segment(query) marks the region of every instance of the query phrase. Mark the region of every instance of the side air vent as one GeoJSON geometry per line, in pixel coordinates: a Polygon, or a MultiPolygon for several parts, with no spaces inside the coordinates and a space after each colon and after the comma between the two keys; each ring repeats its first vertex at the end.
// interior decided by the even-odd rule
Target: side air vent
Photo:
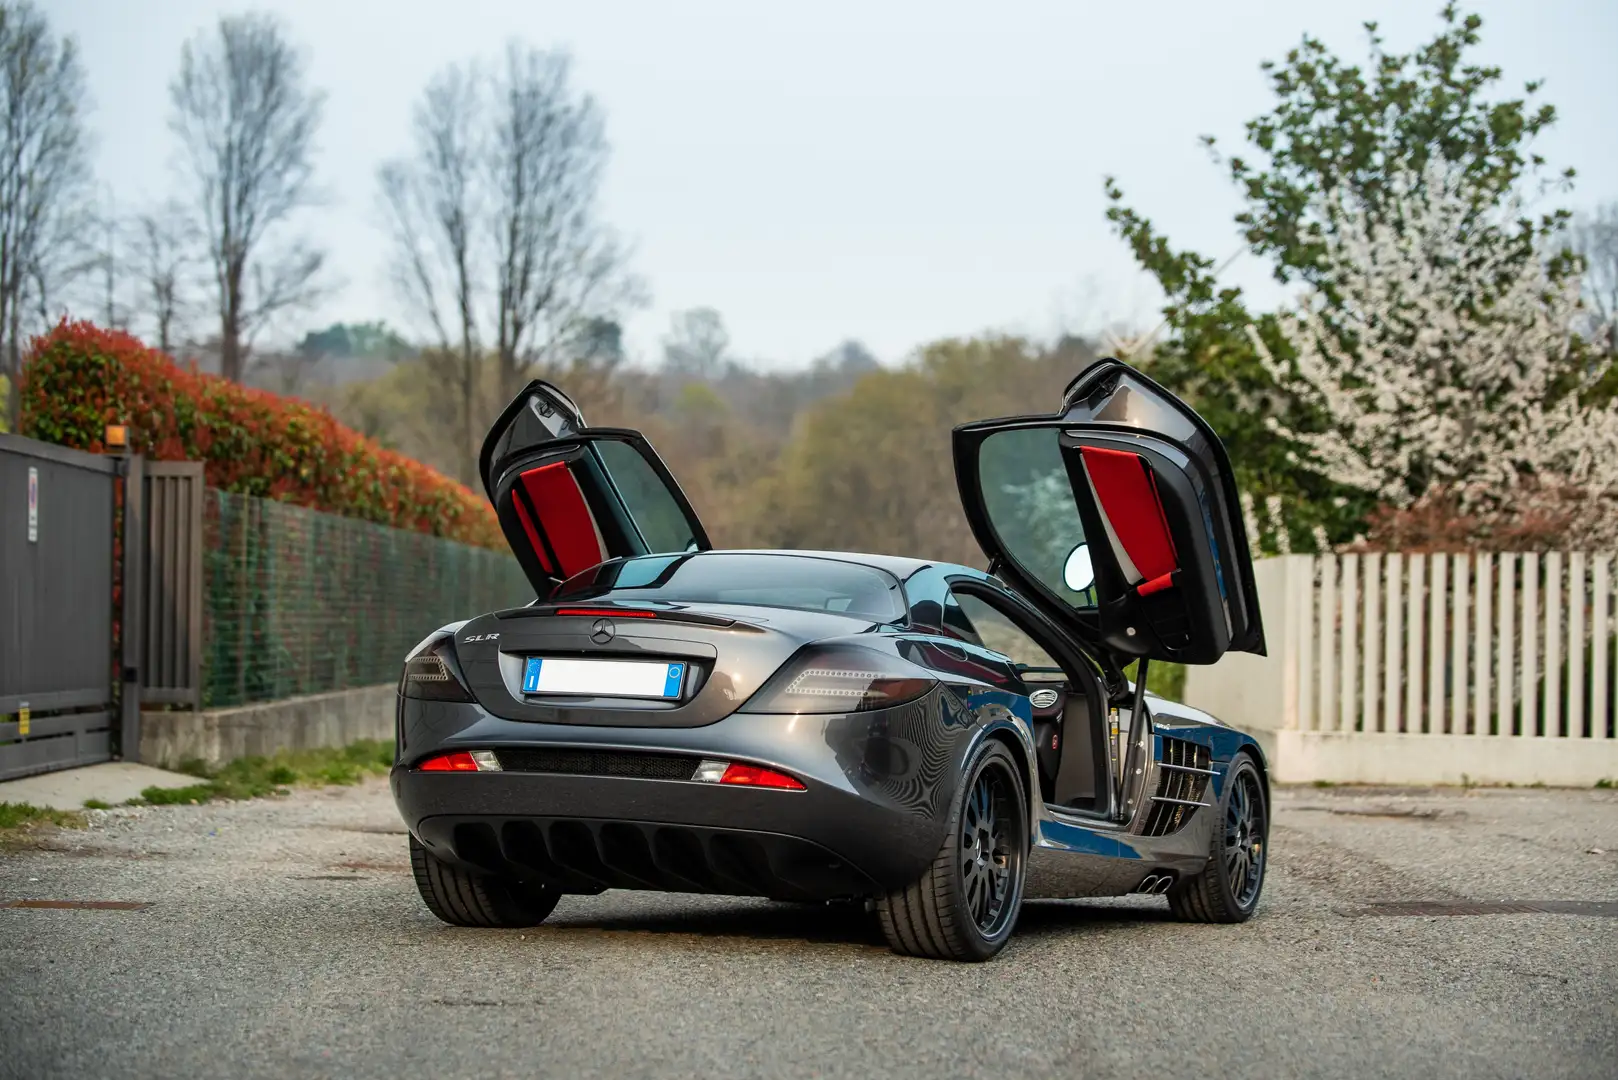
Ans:
{"type": "Polygon", "coordinates": [[[530,747],[526,748],[496,749],[502,771],[633,778],[642,779],[688,781],[692,779],[700,759],[684,755],[602,750],[568,750],[530,747]]]}
{"type": "Polygon", "coordinates": [[[1161,836],[1176,832],[1186,824],[1196,808],[1210,805],[1205,799],[1211,775],[1209,748],[1197,743],[1164,736],[1162,740],[1162,756],[1157,763],[1158,777],[1156,792],[1151,797],[1151,803],[1143,833],[1150,836],[1161,836]]]}

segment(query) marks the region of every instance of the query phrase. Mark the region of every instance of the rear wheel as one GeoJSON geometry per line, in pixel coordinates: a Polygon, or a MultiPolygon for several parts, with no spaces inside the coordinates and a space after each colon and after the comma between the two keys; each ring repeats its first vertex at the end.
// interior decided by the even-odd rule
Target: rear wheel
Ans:
{"type": "Polygon", "coordinates": [[[428,909],[443,922],[458,926],[516,928],[538,925],[552,912],[562,895],[556,890],[539,885],[474,874],[437,858],[412,835],[409,840],[412,871],[419,892],[428,909]]]}
{"type": "Polygon", "coordinates": [[[1266,866],[1269,817],[1263,781],[1252,758],[1243,753],[1233,762],[1227,774],[1218,819],[1211,833],[1209,859],[1201,873],[1176,885],[1168,894],[1171,911],[1181,921],[1228,923],[1243,922],[1253,914],[1262,890],[1266,866]]]}
{"type": "Polygon", "coordinates": [[[944,843],[933,862],[917,882],[879,898],[878,909],[884,933],[891,947],[900,954],[963,961],[984,961],[999,953],[1011,936],[1022,901],[1029,831],[1027,801],[1021,770],[1004,745],[992,739],[980,747],[969,762],[953,804],[944,843]]]}

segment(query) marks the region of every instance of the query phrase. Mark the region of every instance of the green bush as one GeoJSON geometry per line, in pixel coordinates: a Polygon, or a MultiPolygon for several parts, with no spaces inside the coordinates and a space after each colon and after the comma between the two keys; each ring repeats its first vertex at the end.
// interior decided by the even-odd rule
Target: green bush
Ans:
{"type": "Polygon", "coordinates": [[[125,333],[102,330],[86,322],[64,322],[32,343],[23,368],[20,434],[100,454],[107,424],[126,425],[131,449],[157,460],[203,461],[208,485],[225,491],[281,501],[504,551],[506,545],[492,508],[480,494],[339,424],[328,412],[307,403],[180,368],[171,359],[125,333]]]}

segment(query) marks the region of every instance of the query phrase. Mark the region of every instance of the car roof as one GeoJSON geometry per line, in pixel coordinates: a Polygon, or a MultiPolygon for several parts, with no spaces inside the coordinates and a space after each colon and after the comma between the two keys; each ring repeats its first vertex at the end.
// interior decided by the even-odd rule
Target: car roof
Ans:
{"type": "Polygon", "coordinates": [[[752,554],[794,556],[829,559],[869,566],[886,572],[903,581],[924,569],[937,568],[949,573],[961,573],[981,578],[987,576],[983,570],[955,563],[879,554],[838,551],[791,549],[719,549],[701,554],[752,554]]]}

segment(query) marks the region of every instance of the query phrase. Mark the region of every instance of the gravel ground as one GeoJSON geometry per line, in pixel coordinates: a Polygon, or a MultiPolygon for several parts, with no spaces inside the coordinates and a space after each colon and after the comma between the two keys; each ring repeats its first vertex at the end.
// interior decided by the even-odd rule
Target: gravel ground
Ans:
{"type": "Polygon", "coordinates": [[[995,963],[971,966],[901,959],[885,951],[876,927],[858,913],[721,898],[617,892],[564,900],[546,927],[522,932],[457,930],[435,922],[419,902],[407,871],[405,837],[383,782],[247,803],[97,812],[89,830],[55,832],[0,853],[0,899],[144,902],[143,910],[0,909],[0,1077],[54,1077],[459,1076],[1080,1077],[1612,1077],[1618,1074],[1618,918],[1567,914],[1367,915],[1376,901],[1618,901],[1618,792],[1518,790],[1415,792],[1331,789],[1278,792],[1270,876],[1261,912],[1245,926],[1187,926],[1170,922],[1162,899],[1029,904],[1011,946],[995,963]]]}

